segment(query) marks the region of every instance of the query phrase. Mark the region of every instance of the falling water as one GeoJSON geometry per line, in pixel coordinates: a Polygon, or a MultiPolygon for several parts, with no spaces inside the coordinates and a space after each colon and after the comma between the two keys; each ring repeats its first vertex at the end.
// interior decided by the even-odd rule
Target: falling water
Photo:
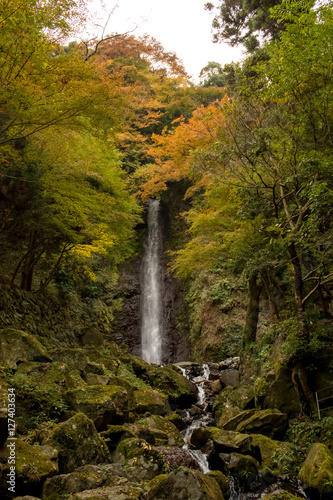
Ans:
{"type": "Polygon", "coordinates": [[[142,358],[150,363],[161,363],[162,355],[162,308],[161,285],[161,230],[159,218],[160,200],[150,200],[148,210],[148,231],[147,240],[142,269],[142,290],[141,313],[141,330],[142,352],[142,358]]]}

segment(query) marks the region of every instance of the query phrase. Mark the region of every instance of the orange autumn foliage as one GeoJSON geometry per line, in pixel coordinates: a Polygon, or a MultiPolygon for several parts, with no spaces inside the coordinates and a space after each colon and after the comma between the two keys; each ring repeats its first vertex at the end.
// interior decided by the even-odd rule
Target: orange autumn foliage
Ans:
{"type": "Polygon", "coordinates": [[[194,182],[196,187],[199,188],[206,184],[207,173],[198,171],[194,167],[194,163],[195,153],[199,152],[208,146],[215,143],[219,138],[221,127],[224,123],[224,107],[229,104],[229,100],[226,94],[223,99],[215,102],[206,107],[202,106],[193,112],[193,116],[187,121],[182,117],[177,120],[179,123],[178,127],[172,130],[164,130],[161,135],[153,135],[153,140],[155,144],[148,150],[148,154],[154,159],[154,163],[147,166],[141,169],[139,174],[142,180],[141,189],[141,196],[144,201],[159,194],[167,189],[167,181],[178,181],[182,179],[189,178],[194,182]]]}

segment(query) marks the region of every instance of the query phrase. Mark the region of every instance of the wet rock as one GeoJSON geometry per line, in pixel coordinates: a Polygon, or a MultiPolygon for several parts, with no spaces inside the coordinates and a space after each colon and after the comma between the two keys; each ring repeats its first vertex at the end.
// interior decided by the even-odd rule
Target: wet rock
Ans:
{"type": "Polygon", "coordinates": [[[112,462],[125,466],[128,471],[131,469],[135,478],[136,482],[145,481],[149,480],[168,469],[163,457],[158,451],[143,439],[133,438],[123,440],[119,443],[112,457],[112,462]]]}
{"type": "Polygon", "coordinates": [[[161,395],[160,393],[152,389],[146,390],[135,390],[132,395],[130,400],[129,407],[130,411],[136,414],[143,414],[147,412],[158,415],[166,415],[171,412],[171,410],[166,397],[161,395]]]}
{"type": "Polygon", "coordinates": [[[284,414],[277,410],[269,409],[264,410],[246,410],[238,414],[223,425],[223,428],[227,430],[232,430],[243,433],[254,433],[267,435],[269,437],[279,436],[285,431],[288,425],[288,418],[286,414],[284,414]]]}
{"type": "Polygon", "coordinates": [[[333,498],[333,455],[325,445],[321,443],[316,443],[312,447],[305,460],[299,473],[299,478],[306,486],[306,492],[311,496],[319,498],[322,500],[328,500],[333,498]]]}
{"type": "Polygon", "coordinates": [[[239,371],[234,369],[225,369],[221,374],[219,378],[221,383],[225,386],[237,386],[239,382],[240,376],[239,371]]]}
{"type": "Polygon", "coordinates": [[[106,444],[99,436],[92,420],[82,413],[78,413],[68,420],[57,425],[53,429],[49,438],[45,443],[57,449],[59,453],[58,459],[59,465],[59,471],[62,473],[68,473],[73,471],[79,467],[88,464],[98,464],[108,461],[110,457],[106,444]]]}
{"type": "Polygon", "coordinates": [[[31,335],[23,331],[9,328],[0,330],[0,365],[11,368],[16,369],[19,363],[25,361],[35,361],[46,362],[51,360],[47,351],[42,344],[31,335]]]}
{"type": "Polygon", "coordinates": [[[212,429],[211,428],[203,427],[199,427],[195,429],[194,429],[191,436],[191,443],[195,448],[200,449],[206,445],[207,443],[211,438],[212,433],[212,429]]]}
{"type": "Polygon", "coordinates": [[[147,500],[170,500],[171,497],[173,500],[223,500],[224,498],[218,483],[215,479],[200,472],[201,471],[191,470],[180,467],[180,468],[163,477],[158,483],[149,488],[147,495],[147,500]]]}
{"type": "Polygon", "coordinates": [[[218,379],[219,380],[215,380],[210,383],[211,390],[216,394],[220,393],[222,391],[223,387],[223,386],[220,380],[218,379]]]}
{"type": "Polygon", "coordinates": [[[95,385],[97,386],[86,386],[85,389],[75,389],[66,392],[65,398],[70,408],[77,412],[83,413],[93,420],[97,430],[104,430],[108,424],[117,423],[122,423],[125,419],[128,412],[129,396],[127,392],[123,387],[106,385],[108,386],[95,385]]]}

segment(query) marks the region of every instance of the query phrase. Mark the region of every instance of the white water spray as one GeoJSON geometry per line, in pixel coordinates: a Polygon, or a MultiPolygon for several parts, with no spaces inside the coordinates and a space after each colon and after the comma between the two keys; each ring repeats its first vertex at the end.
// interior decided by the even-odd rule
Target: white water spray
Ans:
{"type": "Polygon", "coordinates": [[[161,277],[161,229],[159,219],[160,200],[150,200],[148,210],[148,231],[147,240],[142,269],[142,290],[141,313],[141,327],[142,357],[146,362],[160,364],[162,359],[162,311],[162,297],[161,290],[162,286],[161,277]]]}

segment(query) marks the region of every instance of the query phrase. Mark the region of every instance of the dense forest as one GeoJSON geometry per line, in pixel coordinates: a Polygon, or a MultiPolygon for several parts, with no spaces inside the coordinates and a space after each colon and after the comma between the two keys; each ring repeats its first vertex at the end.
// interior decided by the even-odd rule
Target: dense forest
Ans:
{"type": "MultiPolygon", "coordinates": [[[[239,405],[242,411],[253,411],[253,407],[276,408],[294,419],[289,435],[299,442],[302,431],[303,448],[320,440],[319,462],[327,461],[329,471],[309,490],[312,498],[332,499],[333,459],[328,450],[333,448],[330,413],[319,423],[317,419],[316,392],[331,386],[333,395],[333,174],[333,11],[331,2],[307,0],[216,0],[201,6],[212,13],[213,40],[244,46],[247,55],[242,62],[223,65],[211,60],[200,72],[200,83],[193,83],[176,54],[166,51],[159,41],[146,34],[108,32],[108,22],[88,40],[79,35],[88,22],[85,0],[0,0],[0,331],[3,336],[0,358],[2,381],[21,390],[22,414],[29,408],[32,413],[44,405],[43,418],[31,417],[30,423],[21,422],[21,433],[42,444],[40,425],[75,418],[57,392],[49,392],[58,405],[56,412],[44,392],[37,392],[37,404],[30,401],[37,386],[26,383],[11,361],[6,364],[7,343],[15,342],[12,331],[24,331],[44,348],[41,359],[27,359],[30,363],[54,360],[72,365],[74,360],[62,360],[59,351],[94,344],[92,364],[104,364],[122,389],[131,384],[140,392],[144,383],[169,395],[167,388],[157,384],[157,368],[144,366],[143,361],[125,352],[126,346],[118,346],[122,309],[133,293],[125,282],[142,257],[147,200],[161,197],[168,222],[164,240],[166,273],[176,289],[180,307],[171,321],[188,343],[191,361],[217,364],[240,355],[241,375],[254,391],[253,406],[239,405]]],[[[120,433],[104,427],[127,423],[123,416],[96,425],[110,440],[120,433]]],[[[90,368],[94,385],[103,384],[97,377],[106,374],[90,368]]],[[[217,395],[216,419],[225,400],[217,395]]],[[[127,498],[144,498],[134,489],[127,498]]],[[[126,429],[126,440],[138,432],[126,429]]],[[[69,473],[76,469],[64,466],[60,473],[69,473]]],[[[31,494],[41,494],[33,482],[31,494]]],[[[198,498],[222,498],[212,493],[198,498]]],[[[175,377],[176,369],[163,376],[175,377]]],[[[155,493],[146,498],[165,498],[155,493]]],[[[160,467],[159,474],[171,471],[160,467]]]]}

